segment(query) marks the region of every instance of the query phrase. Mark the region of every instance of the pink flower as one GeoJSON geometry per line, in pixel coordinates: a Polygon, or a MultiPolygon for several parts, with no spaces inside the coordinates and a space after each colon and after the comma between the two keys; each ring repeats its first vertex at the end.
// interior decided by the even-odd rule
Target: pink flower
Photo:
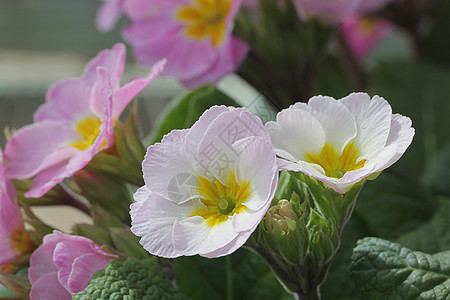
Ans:
{"type": "MultiPolygon", "coordinates": [[[[293,2],[301,19],[304,20],[316,19],[326,24],[333,25],[339,24],[343,19],[356,11],[359,7],[361,0],[293,0],[293,2]]],[[[366,1],[373,1],[371,0],[363,0],[366,1]]]]}
{"type": "Polygon", "coordinates": [[[3,167],[3,154],[0,148],[0,254],[0,269],[7,270],[6,265],[12,262],[21,255],[32,252],[36,246],[33,243],[26,234],[22,217],[16,196],[14,187],[11,182],[6,180],[3,167]]]}
{"type": "Polygon", "coordinates": [[[168,62],[163,74],[177,78],[187,87],[192,88],[207,82],[215,82],[225,75],[236,70],[245,57],[249,49],[245,42],[231,35],[233,20],[240,7],[241,0],[213,0],[209,1],[193,0],[136,0],[132,1],[125,1],[123,8],[130,21],[130,25],[124,28],[123,33],[124,38],[134,47],[134,53],[139,62],[149,66],[165,56],[168,62]]]}
{"type": "Polygon", "coordinates": [[[72,299],[71,294],[84,290],[95,272],[103,269],[107,266],[111,259],[115,259],[118,257],[101,249],[98,245],[88,238],[64,234],[55,230],[54,233],[45,236],[42,244],[32,255],[30,260],[29,277],[32,286],[30,297],[33,300],[47,299],[48,300],[59,300],[72,299]]]}
{"type": "Polygon", "coordinates": [[[92,60],[87,64],[83,77],[64,80],[51,86],[47,92],[46,101],[34,114],[34,123],[20,129],[8,142],[5,149],[6,171],[6,177],[11,178],[24,179],[34,177],[32,188],[24,195],[28,197],[40,197],[65,178],[71,176],[86,165],[96,153],[109,147],[113,140],[113,125],[129,102],[160,73],[165,62],[158,62],[145,78],[134,78],[122,87],[120,85],[125,62],[125,45],[117,44],[110,50],[103,50],[92,60]]]}
{"type": "Polygon", "coordinates": [[[391,24],[387,21],[380,19],[376,19],[369,17],[350,16],[344,20],[340,28],[341,31],[351,51],[357,58],[361,59],[365,57],[378,45],[380,41],[388,35],[391,29],[391,24]]]}
{"type": "Polygon", "coordinates": [[[268,209],[277,187],[278,177],[276,158],[270,142],[270,138],[261,121],[257,117],[242,109],[229,109],[223,106],[214,106],[204,113],[191,129],[173,131],[164,137],[162,142],[149,147],[143,165],[145,186],[141,187],[134,195],[136,202],[131,205],[132,232],[141,238],[140,242],[143,247],[152,254],[164,257],[172,257],[196,255],[212,258],[230,254],[242,246],[256,228],[268,209]]]}

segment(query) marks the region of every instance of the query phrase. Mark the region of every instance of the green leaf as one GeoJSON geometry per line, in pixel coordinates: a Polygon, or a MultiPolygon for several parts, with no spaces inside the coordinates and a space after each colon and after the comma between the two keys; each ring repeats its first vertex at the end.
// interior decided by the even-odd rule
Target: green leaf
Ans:
{"type": "Polygon", "coordinates": [[[438,209],[431,220],[420,227],[400,237],[397,241],[404,246],[412,249],[429,253],[434,253],[450,249],[450,198],[441,198],[439,202],[440,204],[438,209]]]}
{"type": "Polygon", "coordinates": [[[150,145],[160,141],[164,135],[175,129],[183,129],[191,127],[199,118],[204,111],[215,105],[238,106],[238,104],[232,99],[217,89],[212,85],[207,85],[201,87],[178,98],[173,99],[167,106],[158,119],[149,137],[146,139],[150,145]]]}
{"type": "Polygon", "coordinates": [[[366,238],[359,241],[352,255],[351,276],[361,295],[366,299],[448,299],[450,296],[450,255],[432,255],[417,251],[413,251],[403,247],[399,244],[376,238],[366,238]]]}
{"type": "Polygon", "coordinates": [[[293,298],[278,282],[268,266],[260,257],[246,249],[241,249],[231,255],[226,257],[213,259],[208,259],[197,256],[193,257],[183,257],[176,259],[174,264],[177,283],[183,294],[192,299],[201,300],[220,299],[276,299],[287,300],[293,298]]]}

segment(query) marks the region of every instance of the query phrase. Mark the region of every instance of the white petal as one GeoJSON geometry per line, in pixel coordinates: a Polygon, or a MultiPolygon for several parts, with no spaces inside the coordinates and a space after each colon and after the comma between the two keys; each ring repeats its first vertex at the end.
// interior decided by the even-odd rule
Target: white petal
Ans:
{"type": "Polygon", "coordinates": [[[398,152],[402,154],[404,153],[411,143],[415,132],[414,128],[412,128],[412,122],[410,118],[398,114],[394,114],[392,117],[391,129],[386,145],[388,146],[392,144],[399,144],[398,152]]]}
{"type": "Polygon", "coordinates": [[[232,146],[236,141],[253,136],[259,136],[270,141],[270,138],[260,119],[254,115],[242,109],[234,109],[223,113],[216,118],[207,129],[203,137],[198,146],[196,157],[199,165],[197,172],[202,176],[208,174],[218,179],[224,184],[229,175],[228,171],[233,169],[240,153],[232,146]]]}
{"type": "Polygon", "coordinates": [[[354,142],[360,152],[360,156],[370,157],[370,155],[379,151],[385,146],[390,131],[392,114],[392,110],[388,102],[383,98],[376,96],[371,100],[367,94],[363,93],[354,93],[338,101],[345,105],[351,112],[355,118],[358,132],[354,142]]]}
{"type": "Polygon", "coordinates": [[[318,96],[319,97],[314,97],[309,100],[308,104],[314,117],[321,123],[326,135],[326,142],[334,146],[337,151],[341,154],[346,144],[355,137],[357,132],[355,119],[349,110],[341,103],[330,97],[318,96]]]}
{"type": "Polygon", "coordinates": [[[212,227],[209,226],[203,218],[199,216],[196,216],[175,222],[173,236],[173,242],[176,249],[186,255],[192,255],[212,252],[227,245],[235,239],[238,234],[234,231],[232,223],[232,217],[226,221],[212,227]]]}
{"type": "Polygon", "coordinates": [[[174,130],[164,137],[161,143],[157,143],[149,147],[143,163],[144,180],[148,188],[153,192],[176,203],[182,203],[196,197],[193,193],[196,189],[194,187],[198,186],[197,176],[193,168],[194,162],[190,162],[189,158],[186,154],[183,147],[188,130],[174,130]]]}
{"type": "Polygon", "coordinates": [[[133,196],[135,201],[137,202],[141,202],[147,200],[147,199],[151,193],[151,192],[145,185],[141,187],[133,194],[133,196]]]}
{"type": "Polygon", "coordinates": [[[193,208],[191,202],[182,205],[178,205],[153,193],[151,193],[146,200],[137,202],[131,204],[131,209],[130,213],[132,221],[131,231],[136,235],[141,237],[140,244],[149,252],[154,255],[170,258],[183,255],[183,253],[174,248],[172,240],[172,233],[174,224],[178,220],[188,217],[193,208]]]}
{"type": "Polygon", "coordinates": [[[244,205],[250,209],[256,211],[270,203],[273,197],[272,188],[272,184],[275,178],[278,178],[277,163],[275,154],[272,149],[271,145],[264,139],[257,137],[251,137],[246,139],[241,140],[234,144],[235,147],[240,153],[236,166],[235,171],[237,183],[246,182],[250,182],[250,198],[244,202],[244,205]]]}
{"type": "Polygon", "coordinates": [[[193,155],[195,155],[197,151],[198,146],[210,124],[221,114],[230,110],[227,107],[222,105],[223,106],[214,106],[205,111],[200,117],[198,121],[191,127],[189,135],[186,139],[185,148],[186,151],[193,155]]]}
{"type": "Polygon", "coordinates": [[[231,254],[232,253],[241,247],[248,239],[256,228],[256,227],[246,232],[240,232],[238,236],[232,241],[223,247],[208,253],[201,253],[200,255],[204,257],[211,258],[215,258],[220,257],[231,254]]]}
{"type": "Polygon", "coordinates": [[[286,109],[277,114],[277,122],[267,122],[266,127],[271,137],[272,143],[275,149],[281,149],[289,153],[297,159],[295,160],[304,160],[306,154],[316,153],[320,153],[324,146],[326,137],[325,132],[320,122],[310,113],[304,110],[298,109],[286,109]]]}

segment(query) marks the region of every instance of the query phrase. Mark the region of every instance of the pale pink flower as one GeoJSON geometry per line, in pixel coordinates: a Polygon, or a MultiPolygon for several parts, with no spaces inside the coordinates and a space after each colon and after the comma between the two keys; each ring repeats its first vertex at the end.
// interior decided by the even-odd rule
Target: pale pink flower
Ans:
{"type": "Polygon", "coordinates": [[[52,300],[59,300],[72,299],[71,294],[80,292],[85,289],[95,272],[103,269],[109,264],[110,260],[118,258],[117,256],[107,252],[91,240],[87,238],[79,236],[69,235],[56,231],[45,236],[42,244],[32,255],[30,261],[30,267],[28,272],[30,281],[32,285],[30,296],[31,300],[39,300],[43,299],[52,300]]]}
{"type": "Polygon", "coordinates": [[[123,2],[123,10],[131,22],[122,32],[125,40],[133,46],[135,55],[138,61],[145,65],[150,65],[164,57],[169,61],[162,74],[176,78],[187,87],[192,88],[204,83],[210,82],[214,83],[226,74],[234,71],[244,59],[249,49],[246,43],[236,37],[232,36],[233,20],[240,7],[241,0],[213,0],[209,1],[195,0],[133,0],[123,2]]]}
{"type": "Polygon", "coordinates": [[[12,262],[20,256],[20,255],[32,252],[35,247],[34,243],[30,240],[25,231],[24,224],[16,196],[15,188],[10,181],[6,180],[3,167],[3,154],[0,148],[0,269],[4,269],[6,265],[12,262]]]}
{"type": "Polygon", "coordinates": [[[298,103],[278,113],[276,122],[267,122],[266,127],[270,133],[276,154],[280,157],[278,161],[280,169],[304,173],[319,180],[340,193],[345,193],[350,190],[353,185],[373,174],[377,174],[390,166],[400,158],[411,143],[415,131],[411,126],[411,119],[397,114],[392,114],[392,110],[388,102],[377,95],[371,99],[366,93],[354,93],[338,101],[330,97],[319,96],[311,98],[308,103],[298,103]]]}
{"type": "Polygon", "coordinates": [[[131,205],[132,232],[141,238],[140,243],[150,253],[158,256],[167,257],[189,256],[199,254],[206,257],[217,257],[230,254],[243,245],[256,228],[270,206],[278,181],[276,158],[270,143],[270,138],[260,119],[243,109],[229,109],[223,106],[215,106],[205,112],[190,129],[173,131],[164,137],[162,142],[149,147],[143,165],[145,186],[141,187],[134,195],[136,202],[131,205]]]}
{"type": "Polygon", "coordinates": [[[340,29],[351,51],[357,58],[361,59],[365,57],[388,35],[391,30],[392,26],[388,21],[381,19],[375,19],[371,17],[362,17],[354,15],[345,19],[341,25],[340,29]]]}
{"type": "Polygon", "coordinates": [[[356,12],[359,7],[361,1],[371,1],[373,0],[292,0],[297,10],[298,14],[301,19],[306,21],[311,19],[318,20],[325,24],[331,25],[335,25],[340,23],[344,18],[356,12]]]}
{"type": "Polygon", "coordinates": [[[51,86],[47,92],[46,101],[34,114],[34,123],[18,130],[8,142],[5,149],[6,171],[6,177],[11,178],[24,179],[34,177],[32,188],[24,195],[28,197],[40,197],[65,178],[71,176],[86,165],[96,153],[109,147],[113,140],[113,125],[129,102],[160,73],[165,61],[158,62],[145,78],[133,78],[121,88],[120,84],[125,62],[125,45],[117,44],[110,50],[103,50],[92,60],[87,64],[84,75],[78,78],[64,80],[51,86]]]}

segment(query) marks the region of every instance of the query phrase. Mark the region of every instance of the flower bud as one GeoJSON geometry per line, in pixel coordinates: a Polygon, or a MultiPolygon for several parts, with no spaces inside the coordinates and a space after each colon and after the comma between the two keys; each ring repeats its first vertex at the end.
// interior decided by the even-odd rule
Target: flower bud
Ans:
{"type": "Polygon", "coordinates": [[[280,200],[276,206],[271,207],[268,211],[266,215],[265,221],[266,231],[273,232],[277,226],[281,231],[281,232],[286,233],[290,230],[294,230],[296,225],[295,226],[295,222],[299,219],[294,211],[293,211],[291,203],[287,200],[280,200]]]}

